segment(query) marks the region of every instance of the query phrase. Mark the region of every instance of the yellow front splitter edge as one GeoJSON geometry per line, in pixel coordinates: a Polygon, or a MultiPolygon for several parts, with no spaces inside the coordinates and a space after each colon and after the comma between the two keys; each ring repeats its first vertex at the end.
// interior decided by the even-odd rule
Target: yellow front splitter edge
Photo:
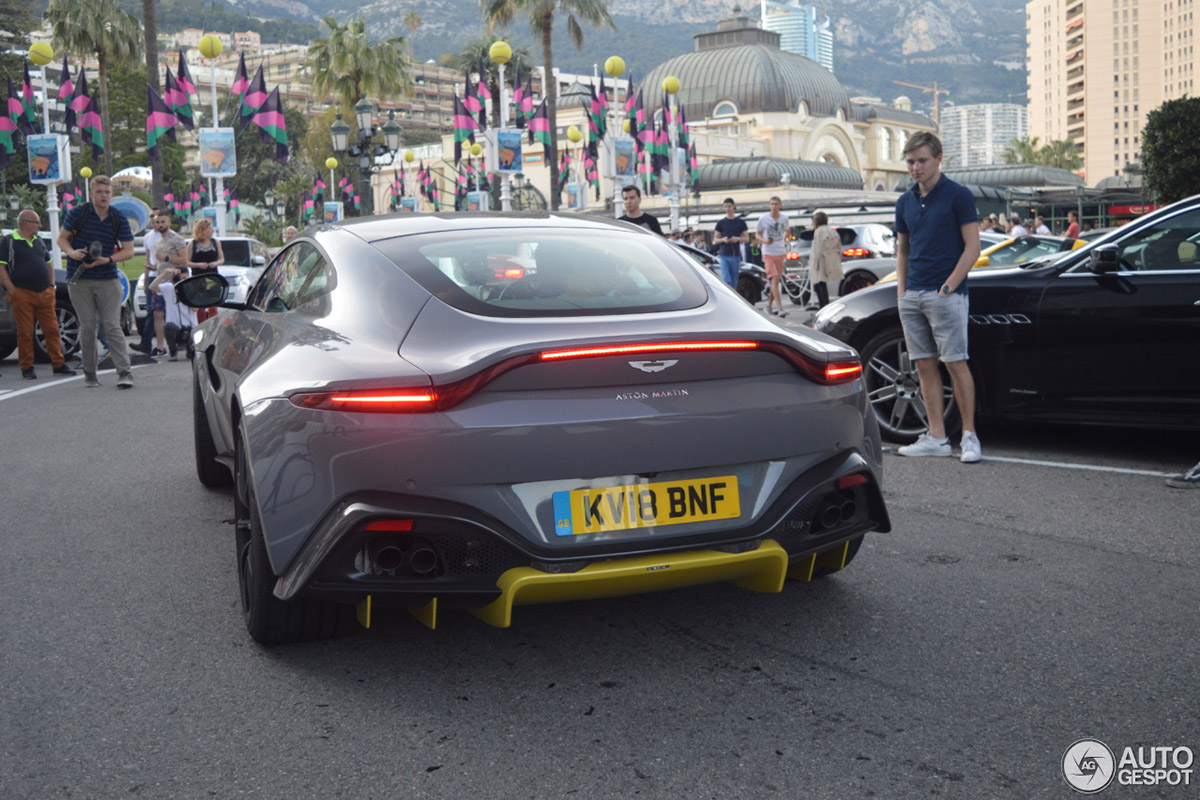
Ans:
{"type": "MultiPolygon", "coordinates": [[[[775,540],[764,540],[756,550],[739,553],[705,550],[631,557],[598,562],[572,573],[548,573],[528,567],[513,568],[503,573],[497,583],[502,593],[495,601],[470,612],[487,624],[502,628],[510,627],[513,606],[628,595],[713,583],[728,582],[749,590],[766,593],[781,593],[786,577],[804,581],[811,580],[817,565],[838,569],[844,565],[849,543],[840,544],[823,553],[804,556],[789,566],[788,553],[775,540]]],[[[412,611],[415,616],[431,629],[436,625],[436,599],[427,606],[412,611]]],[[[359,606],[359,621],[369,627],[370,597],[359,606]]]]}

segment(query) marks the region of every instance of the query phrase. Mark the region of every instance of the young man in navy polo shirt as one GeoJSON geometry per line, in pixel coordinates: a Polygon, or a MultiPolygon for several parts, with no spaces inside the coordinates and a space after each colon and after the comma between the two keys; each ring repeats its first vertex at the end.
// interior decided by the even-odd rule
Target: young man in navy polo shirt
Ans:
{"type": "Polygon", "coordinates": [[[70,298],[78,317],[86,387],[98,387],[96,338],[94,334],[98,317],[103,326],[118,375],[118,389],[132,388],[133,384],[126,339],[120,324],[122,292],[116,264],[133,257],[133,235],[127,221],[110,205],[113,195],[112,182],[107,176],[97,175],[91,179],[91,202],[75,208],[66,214],[57,240],[66,256],[70,298]],[[89,251],[93,242],[99,244],[99,254],[93,259],[89,251]]]}
{"type": "Polygon", "coordinates": [[[981,460],[981,449],[974,425],[975,388],[968,364],[968,314],[967,275],[980,253],[978,217],[971,191],[941,174],[942,146],[937,136],[923,131],[910,137],[903,151],[914,186],[897,201],[895,218],[898,306],[909,355],[918,370],[929,429],[916,442],[898,449],[902,456],[949,456],[953,453],[946,434],[943,410],[944,391],[938,365],[939,358],[949,372],[962,421],[961,460],[969,464],[981,460]]]}

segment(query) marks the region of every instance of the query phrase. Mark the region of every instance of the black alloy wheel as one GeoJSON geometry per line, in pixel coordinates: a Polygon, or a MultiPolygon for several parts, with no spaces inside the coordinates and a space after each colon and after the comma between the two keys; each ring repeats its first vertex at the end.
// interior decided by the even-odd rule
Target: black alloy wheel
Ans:
{"type": "Polygon", "coordinates": [[[873,272],[865,270],[854,270],[845,276],[839,288],[839,296],[843,296],[875,284],[877,280],[873,272]]]}
{"type": "MultiPolygon", "coordinates": [[[[916,366],[909,357],[902,329],[896,327],[884,331],[872,338],[862,350],[865,382],[869,401],[878,421],[882,437],[890,441],[903,444],[911,443],[928,429],[928,416],[920,388],[920,381],[916,366]]],[[[947,436],[956,436],[961,424],[949,375],[944,365],[939,365],[943,381],[944,417],[947,436]]]]}

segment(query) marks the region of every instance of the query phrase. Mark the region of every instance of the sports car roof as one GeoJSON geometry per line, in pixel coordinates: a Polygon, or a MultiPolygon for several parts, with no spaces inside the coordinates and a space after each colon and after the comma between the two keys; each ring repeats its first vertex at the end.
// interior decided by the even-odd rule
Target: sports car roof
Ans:
{"type": "Polygon", "coordinates": [[[602,232],[618,227],[623,230],[641,230],[630,224],[612,220],[546,212],[488,212],[460,213],[428,214],[399,213],[351,219],[318,227],[305,232],[339,229],[352,233],[367,242],[374,242],[402,236],[424,233],[464,231],[513,227],[524,223],[539,227],[545,227],[602,232]]]}

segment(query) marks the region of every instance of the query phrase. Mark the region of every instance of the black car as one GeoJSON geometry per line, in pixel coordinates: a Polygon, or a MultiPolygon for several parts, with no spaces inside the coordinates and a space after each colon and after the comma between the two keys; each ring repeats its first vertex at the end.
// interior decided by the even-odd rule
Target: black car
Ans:
{"type": "MultiPolygon", "coordinates": [[[[56,309],[63,355],[68,358],[80,350],[79,332],[79,322],[69,296],[66,270],[59,268],[55,270],[56,284],[56,309]]],[[[17,349],[16,325],[10,304],[0,291],[0,359],[7,357],[17,349]]],[[[44,335],[40,325],[35,325],[34,352],[37,363],[47,363],[51,360],[46,349],[44,335]]],[[[121,324],[124,334],[129,335],[133,328],[132,313],[127,300],[121,306],[121,324]]],[[[127,289],[128,283],[122,274],[123,285],[127,289]]]]}
{"type": "MultiPolygon", "coordinates": [[[[764,268],[754,264],[742,261],[740,265],[737,292],[751,304],[759,302],[765,295],[768,279],[764,268]]],[[[718,257],[697,248],[673,241],[673,244],[685,252],[695,260],[719,276],[722,274],[718,257]]]]}
{"type": "MultiPolygon", "coordinates": [[[[970,365],[975,379],[979,416],[1007,420],[1200,430],[1200,371],[1195,368],[1200,350],[1200,195],[1156,211],[1078,249],[1016,267],[975,271],[970,274],[970,365]]],[[[927,426],[916,369],[909,359],[898,316],[895,286],[890,282],[840,299],[817,314],[813,326],[855,347],[863,356],[865,382],[884,437],[897,442],[913,441],[927,426]]],[[[947,426],[960,425],[948,376],[944,376],[947,426]]]]}

